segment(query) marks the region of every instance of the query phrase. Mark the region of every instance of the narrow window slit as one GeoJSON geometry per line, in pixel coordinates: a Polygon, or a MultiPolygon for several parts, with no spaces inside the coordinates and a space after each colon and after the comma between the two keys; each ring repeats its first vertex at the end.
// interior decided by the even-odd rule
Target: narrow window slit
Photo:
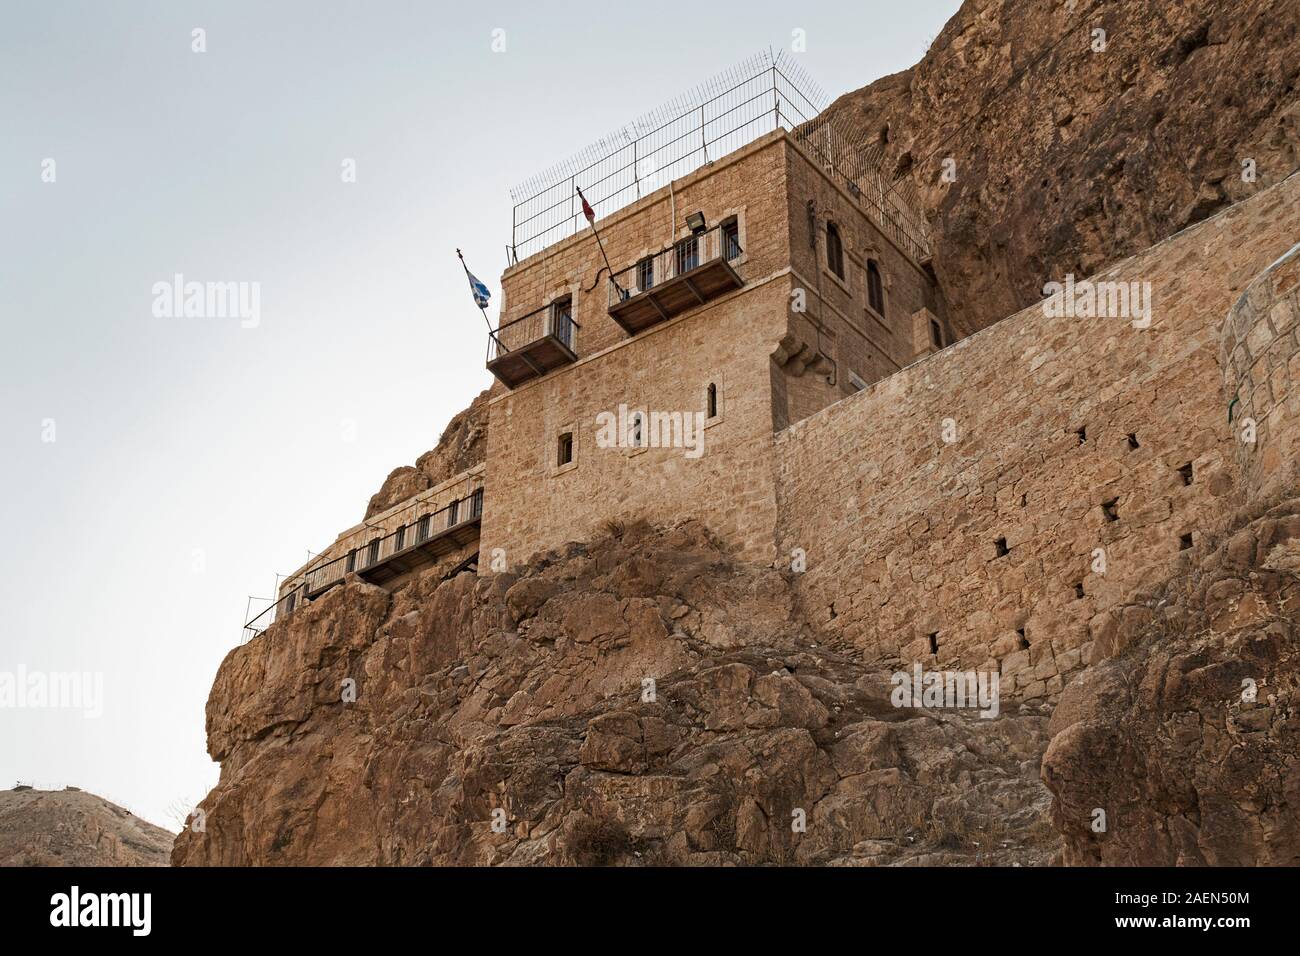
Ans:
{"type": "Polygon", "coordinates": [[[1074,586],[1076,599],[1083,599],[1086,595],[1083,583],[1081,582],[1076,582],[1074,586]]]}
{"type": "Polygon", "coordinates": [[[996,554],[999,557],[1007,555],[1009,551],[1006,538],[1002,537],[995,542],[996,554]]]}
{"type": "Polygon", "coordinates": [[[1024,628],[1018,628],[1017,632],[1019,640],[1018,645],[1020,649],[1028,649],[1030,645],[1024,628]]]}
{"type": "Polygon", "coordinates": [[[932,655],[937,655],[938,651],[938,632],[933,632],[928,635],[930,654],[932,655]]]}
{"type": "Polygon", "coordinates": [[[1190,550],[1193,546],[1193,535],[1191,532],[1180,535],[1180,550],[1190,550]]]}
{"type": "Polygon", "coordinates": [[[1186,486],[1193,484],[1194,477],[1193,464],[1189,462],[1181,466],[1177,469],[1182,481],[1183,485],[1186,486]]]}
{"type": "Polygon", "coordinates": [[[1130,433],[1127,437],[1128,446],[1130,450],[1136,450],[1140,448],[1140,444],[1135,433],[1130,433]]]}
{"type": "Polygon", "coordinates": [[[1119,520],[1117,507],[1118,503],[1118,498],[1113,498],[1102,503],[1102,507],[1103,513],[1107,521],[1114,522],[1119,520]]]}

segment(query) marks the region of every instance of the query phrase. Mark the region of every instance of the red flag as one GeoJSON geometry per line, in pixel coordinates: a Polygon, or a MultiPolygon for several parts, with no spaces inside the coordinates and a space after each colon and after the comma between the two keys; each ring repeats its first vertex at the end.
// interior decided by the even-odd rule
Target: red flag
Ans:
{"type": "Polygon", "coordinates": [[[594,211],[579,188],[578,193],[579,197],[582,203],[583,212],[589,223],[594,226],[595,216],[594,211]]]}

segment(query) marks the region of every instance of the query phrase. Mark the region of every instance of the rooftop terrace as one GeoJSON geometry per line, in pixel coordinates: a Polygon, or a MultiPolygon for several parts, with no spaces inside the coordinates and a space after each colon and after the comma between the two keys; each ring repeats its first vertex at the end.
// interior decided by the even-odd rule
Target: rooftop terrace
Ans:
{"type": "Polygon", "coordinates": [[[574,234],[586,225],[577,191],[580,187],[600,219],[674,180],[732,152],[775,129],[785,128],[848,187],[882,228],[920,262],[929,257],[928,226],[917,211],[921,207],[908,179],[887,182],[881,171],[883,156],[879,149],[865,146],[868,135],[848,124],[821,116],[829,100],[792,56],[783,50],[758,54],[624,126],[561,163],[529,179],[510,191],[514,202],[511,244],[506,249],[511,266],[574,234]]]}

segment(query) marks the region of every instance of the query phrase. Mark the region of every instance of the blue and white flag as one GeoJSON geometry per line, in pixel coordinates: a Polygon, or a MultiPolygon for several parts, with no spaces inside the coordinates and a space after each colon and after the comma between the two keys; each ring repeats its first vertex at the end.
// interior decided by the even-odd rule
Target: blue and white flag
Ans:
{"type": "Polygon", "coordinates": [[[490,292],[486,285],[483,283],[467,270],[468,277],[475,303],[479,308],[484,309],[488,307],[490,299],[490,292]]]}

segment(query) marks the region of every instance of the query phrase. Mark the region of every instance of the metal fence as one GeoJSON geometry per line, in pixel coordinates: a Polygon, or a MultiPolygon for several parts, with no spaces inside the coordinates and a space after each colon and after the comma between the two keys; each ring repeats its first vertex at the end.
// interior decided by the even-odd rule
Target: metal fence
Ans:
{"type": "Polygon", "coordinates": [[[272,623],[289,615],[308,598],[342,581],[347,573],[362,571],[386,560],[399,552],[423,543],[439,532],[467,521],[482,518],[483,488],[480,481],[469,494],[441,508],[429,512],[334,559],[308,569],[280,598],[245,624],[243,636],[244,643],[266,630],[272,623]]]}
{"type": "Polygon", "coordinates": [[[818,117],[828,104],[826,98],[790,54],[781,51],[757,55],[595,143],[571,159],[527,181],[511,191],[514,207],[510,256],[513,263],[575,233],[586,224],[576,189],[581,188],[598,216],[604,216],[780,127],[789,130],[831,173],[841,179],[882,227],[919,258],[929,253],[928,231],[910,182],[887,183],[881,173],[882,151],[865,145],[868,135],[845,121],[818,117]]]}

